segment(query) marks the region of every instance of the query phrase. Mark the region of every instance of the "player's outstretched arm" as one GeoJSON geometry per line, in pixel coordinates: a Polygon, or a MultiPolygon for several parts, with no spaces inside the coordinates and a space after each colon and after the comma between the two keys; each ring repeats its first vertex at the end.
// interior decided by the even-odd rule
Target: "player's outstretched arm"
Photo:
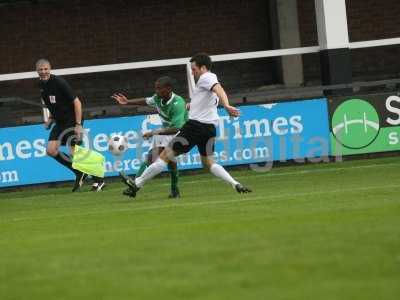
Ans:
{"type": "Polygon", "coordinates": [[[146,139],[150,138],[155,135],[173,135],[179,132],[180,129],[178,128],[161,128],[155,130],[149,131],[143,134],[143,138],[146,139]]]}
{"type": "Polygon", "coordinates": [[[234,107],[229,104],[229,101],[224,89],[223,88],[220,84],[216,84],[212,89],[213,92],[218,96],[220,104],[223,106],[230,116],[235,117],[241,116],[240,115],[240,110],[234,107]]]}
{"type": "Polygon", "coordinates": [[[140,98],[128,99],[124,94],[118,93],[116,93],[111,96],[111,98],[118,102],[121,105],[131,105],[142,106],[147,105],[146,100],[145,98],[140,98]]]}

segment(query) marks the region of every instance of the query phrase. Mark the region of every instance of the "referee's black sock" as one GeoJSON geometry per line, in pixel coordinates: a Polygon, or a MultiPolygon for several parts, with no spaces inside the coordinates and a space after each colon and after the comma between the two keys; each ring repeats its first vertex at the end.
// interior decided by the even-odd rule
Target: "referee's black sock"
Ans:
{"type": "Polygon", "coordinates": [[[52,157],[58,162],[66,167],[76,174],[80,171],[78,171],[72,168],[72,160],[70,156],[62,152],[61,154],[60,152],[55,156],[52,157]]]}

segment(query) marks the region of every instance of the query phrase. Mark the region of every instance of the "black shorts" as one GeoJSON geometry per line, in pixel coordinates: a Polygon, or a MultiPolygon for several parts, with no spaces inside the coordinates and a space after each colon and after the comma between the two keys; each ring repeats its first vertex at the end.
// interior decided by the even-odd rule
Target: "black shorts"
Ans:
{"type": "Polygon", "coordinates": [[[171,147],[177,156],[181,154],[189,152],[196,145],[201,156],[212,156],[214,152],[215,145],[216,129],[213,124],[209,124],[203,123],[193,120],[188,120],[180,130],[176,137],[171,141],[171,147]]]}
{"type": "Polygon", "coordinates": [[[69,146],[80,145],[82,144],[82,140],[78,138],[75,134],[75,125],[63,125],[55,124],[52,128],[49,135],[49,141],[52,141],[59,140],[61,145],[67,145],[69,146]]]}

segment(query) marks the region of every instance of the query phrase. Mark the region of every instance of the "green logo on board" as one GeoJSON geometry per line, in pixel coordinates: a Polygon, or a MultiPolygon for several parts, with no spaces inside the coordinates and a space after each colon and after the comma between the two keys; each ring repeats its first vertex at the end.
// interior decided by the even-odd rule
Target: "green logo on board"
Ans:
{"type": "Polygon", "coordinates": [[[372,143],[378,136],[380,128],[380,122],[378,113],[372,105],[365,100],[357,99],[351,99],[344,102],[338,106],[333,114],[331,121],[332,132],[338,142],[345,147],[352,149],[360,149],[366,147],[372,143]]]}

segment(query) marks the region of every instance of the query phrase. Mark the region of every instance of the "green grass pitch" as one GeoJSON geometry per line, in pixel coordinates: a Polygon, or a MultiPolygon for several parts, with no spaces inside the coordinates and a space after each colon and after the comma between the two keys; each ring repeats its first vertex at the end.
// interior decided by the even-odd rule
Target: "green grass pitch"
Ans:
{"type": "Polygon", "coordinates": [[[82,192],[73,194],[68,188],[30,189],[23,192],[0,193],[0,299],[58,299],[216,299],[386,299],[400,299],[400,157],[388,158],[337,163],[280,167],[266,173],[243,170],[232,171],[233,175],[255,191],[248,195],[239,195],[229,186],[209,174],[181,176],[182,199],[178,200],[166,199],[169,188],[169,178],[165,177],[153,180],[141,190],[134,201],[121,195],[122,183],[111,183],[103,193],[82,192]]]}

